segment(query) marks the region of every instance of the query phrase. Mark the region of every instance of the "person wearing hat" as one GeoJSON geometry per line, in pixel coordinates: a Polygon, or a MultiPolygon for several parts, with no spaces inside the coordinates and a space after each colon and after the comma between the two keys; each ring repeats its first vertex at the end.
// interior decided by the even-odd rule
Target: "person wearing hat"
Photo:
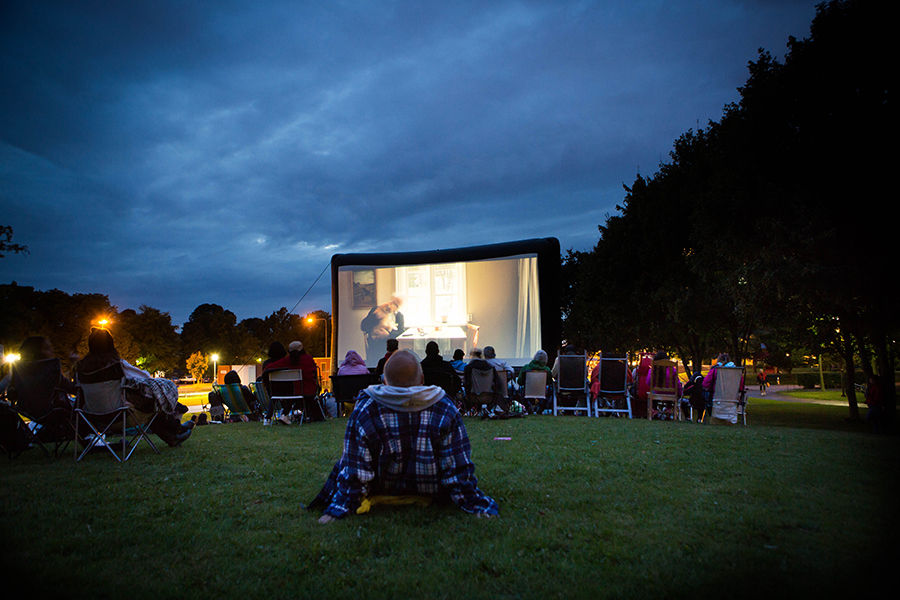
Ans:
{"type": "MultiPolygon", "coordinates": [[[[268,378],[266,374],[274,370],[295,369],[300,370],[302,374],[302,381],[294,382],[294,394],[304,398],[304,415],[313,420],[324,420],[320,409],[316,409],[317,404],[315,398],[318,392],[318,371],[314,359],[303,348],[302,342],[296,341],[289,344],[287,356],[268,364],[263,371],[263,380],[267,382],[268,378]]],[[[301,408],[293,404],[288,405],[288,401],[283,401],[282,408],[284,412],[281,421],[287,424],[291,423],[290,416],[294,409],[301,408]]]]}
{"type": "Polygon", "coordinates": [[[495,349],[491,346],[485,346],[483,351],[484,359],[498,371],[506,371],[508,374],[508,379],[511,380],[514,373],[514,369],[508,362],[496,357],[495,349]]]}

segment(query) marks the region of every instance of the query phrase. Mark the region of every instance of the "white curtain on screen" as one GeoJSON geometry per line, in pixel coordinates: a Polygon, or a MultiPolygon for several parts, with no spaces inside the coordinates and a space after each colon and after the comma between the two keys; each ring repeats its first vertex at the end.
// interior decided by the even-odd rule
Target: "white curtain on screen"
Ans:
{"type": "Polygon", "coordinates": [[[529,357],[540,348],[540,330],[539,325],[540,305],[538,285],[537,257],[520,259],[518,264],[519,282],[518,311],[516,345],[516,357],[529,357]]]}

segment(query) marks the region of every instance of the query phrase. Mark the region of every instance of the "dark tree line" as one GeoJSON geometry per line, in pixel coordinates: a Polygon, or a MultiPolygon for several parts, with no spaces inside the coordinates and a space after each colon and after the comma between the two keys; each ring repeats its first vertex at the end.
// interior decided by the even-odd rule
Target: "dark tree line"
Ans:
{"type": "MultiPolygon", "coordinates": [[[[219,364],[251,364],[265,357],[269,346],[274,340],[286,345],[299,339],[313,356],[325,356],[325,323],[320,320],[310,324],[283,307],[264,318],[250,318],[238,322],[234,313],[214,304],[202,304],[195,309],[179,333],[169,314],[153,307],[142,305],[139,310],[127,309],[120,311],[103,294],[68,294],[59,290],[40,291],[13,283],[0,286],[0,342],[7,352],[14,352],[25,338],[32,335],[41,335],[49,338],[66,368],[71,367],[69,355],[83,356],[87,351],[87,338],[92,327],[100,326],[99,319],[106,318],[120,355],[130,362],[152,373],[163,372],[170,376],[184,372],[185,359],[197,351],[205,355],[219,354],[219,364]]],[[[330,314],[324,311],[316,311],[310,315],[318,319],[330,319],[330,314]]]]}
{"type": "Polygon", "coordinates": [[[720,120],[678,138],[668,160],[653,177],[637,177],[616,212],[599,227],[601,237],[591,252],[568,252],[564,268],[571,285],[563,305],[566,337],[594,350],[664,347],[675,351],[695,368],[724,349],[740,360],[764,344],[776,351],[788,341],[840,354],[849,373],[857,366],[882,375],[892,418],[895,410],[893,339],[899,329],[895,295],[890,281],[894,244],[893,196],[888,185],[889,133],[895,130],[895,109],[889,98],[893,90],[888,6],[875,1],[845,0],[819,4],[807,39],[790,38],[783,62],[761,48],[737,103],[727,106],[720,120]]]}

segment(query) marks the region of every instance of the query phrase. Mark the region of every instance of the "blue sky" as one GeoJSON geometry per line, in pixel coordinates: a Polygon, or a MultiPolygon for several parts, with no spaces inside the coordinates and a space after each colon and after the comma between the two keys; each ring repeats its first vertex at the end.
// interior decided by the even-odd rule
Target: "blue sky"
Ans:
{"type": "Polygon", "coordinates": [[[335,253],[432,250],[541,237],[557,237],[563,249],[590,250],[606,214],[614,212],[637,173],[653,175],[680,134],[719,118],[725,105],[735,101],[759,46],[782,58],[789,35],[807,37],[816,2],[763,0],[556,2],[133,2],[4,0],[0,12],[0,224],[14,227],[14,242],[29,246],[30,254],[0,258],[0,282],[75,293],[105,293],[120,310],[146,304],[170,313],[179,326],[199,304],[215,302],[243,318],[264,317],[285,305],[298,312],[330,308],[330,257],[335,253]]]}

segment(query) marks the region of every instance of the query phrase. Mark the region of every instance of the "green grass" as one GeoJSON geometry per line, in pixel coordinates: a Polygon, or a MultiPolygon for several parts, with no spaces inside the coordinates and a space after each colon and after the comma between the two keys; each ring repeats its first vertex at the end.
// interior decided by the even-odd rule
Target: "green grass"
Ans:
{"type": "MultiPolygon", "coordinates": [[[[837,402],[841,402],[846,405],[848,401],[846,395],[842,395],[842,391],[834,389],[827,389],[825,390],[800,390],[780,392],[780,394],[800,399],[813,400],[820,400],[837,402]]],[[[857,391],[857,403],[862,404],[864,400],[863,394],[857,391]]]]}
{"type": "Polygon", "coordinates": [[[873,593],[876,576],[897,561],[898,438],[867,435],[865,427],[844,422],[846,407],[753,400],[748,428],[573,417],[536,417],[498,422],[466,419],[482,489],[500,502],[500,519],[477,519],[452,506],[384,507],[322,527],[301,505],[314,497],[339,454],[345,419],[291,428],[245,423],[199,428],[181,449],[162,448],[159,457],[142,447],[128,464],[118,465],[111,456],[93,455],[76,465],[70,457],[50,463],[34,450],[2,465],[0,517],[3,544],[0,559],[8,579],[26,582],[33,597],[106,598],[684,598],[829,597],[873,593]]]}

